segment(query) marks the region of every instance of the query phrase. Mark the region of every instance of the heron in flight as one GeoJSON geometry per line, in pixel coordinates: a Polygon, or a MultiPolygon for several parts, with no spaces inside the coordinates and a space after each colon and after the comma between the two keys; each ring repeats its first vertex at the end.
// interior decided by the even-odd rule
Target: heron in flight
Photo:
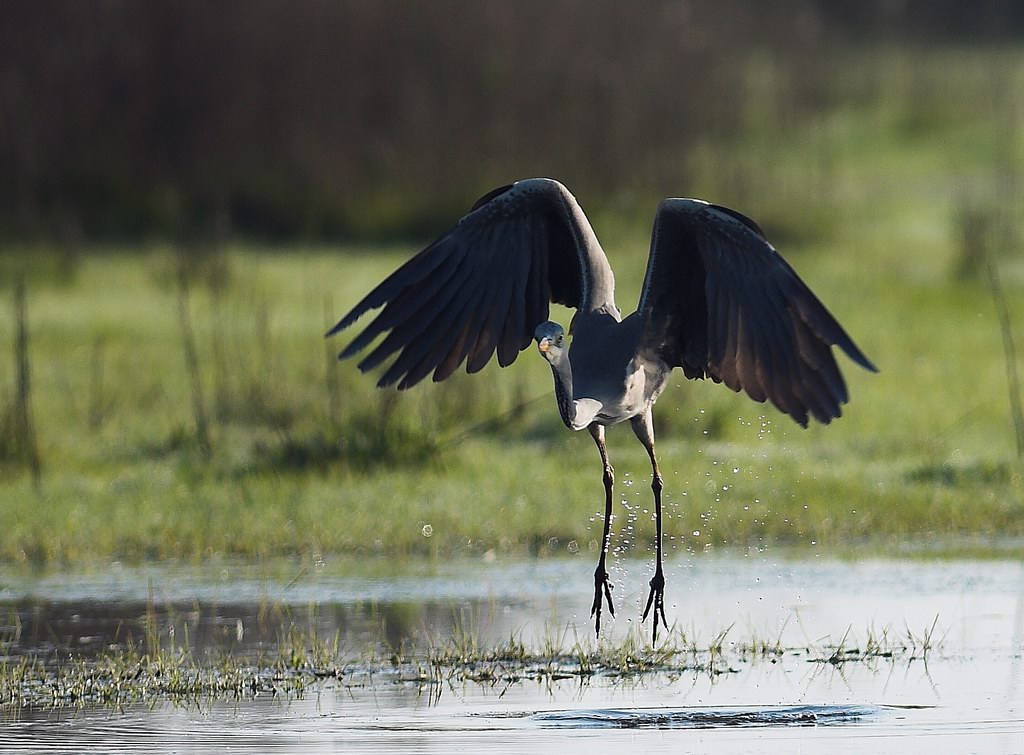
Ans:
{"type": "Polygon", "coordinates": [[[465,361],[468,374],[481,370],[496,353],[499,366],[509,366],[533,340],[553,373],[555,399],[563,423],[572,430],[588,429],[602,459],[605,506],[601,549],[594,577],[593,619],[599,636],[603,604],[614,617],[606,560],[609,544],[614,474],[605,443],[605,427],[627,420],[650,457],[656,529],[655,568],[641,621],[653,612],[653,642],[657,641],[659,621],[665,626],[662,538],[662,477],[656,460],[652,408],[677,366],[691,379],[709,378],[760,402],[769,401],[805,428],[811,418],[825,424],[838,417],[849,394],[830,347],[837,346],[862,368],[877,370],[751,219],[731,209],[693,199],[665,198],[657,209],[645,278],[636,311],[624,318],[614,299],[614,274],[591,225],[573,195],[556,180],[535,177],[496,189],[481,197],[459,223],[396,270],[365,297],[328,332],[328,337],[345,329],[370,310],[384,308],[338,356],[351,357],[388,333],[357,365],[365,373],[396,354],[376,384],[408,389],[432,372],[435,383],[446,379],[465,361]],[[547,319],[552,301],[575,309],[569,329],[571,347],[562,326],[547,319]]]}

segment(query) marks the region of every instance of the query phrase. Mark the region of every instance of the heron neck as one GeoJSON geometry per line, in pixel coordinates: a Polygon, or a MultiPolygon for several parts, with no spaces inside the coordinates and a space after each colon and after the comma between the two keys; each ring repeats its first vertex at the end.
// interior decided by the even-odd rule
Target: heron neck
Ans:
{"type": "Polygon", "coordinates": [[[576,413],[576,407],[573,400],[572,375],[569,360],[563,356],[550,362],[551,368],[554,380],[554,387],[556,400],[561,418],[566,426],[572,430],[576,413]]]}

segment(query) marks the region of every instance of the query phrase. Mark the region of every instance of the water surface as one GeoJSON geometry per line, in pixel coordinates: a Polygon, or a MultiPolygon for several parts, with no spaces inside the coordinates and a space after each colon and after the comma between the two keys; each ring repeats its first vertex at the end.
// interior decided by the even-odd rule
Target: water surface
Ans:
{"type": "MultiPolygon", "coordinates": [[[[732,674],[710,675],[697,670],[665,676],[448,684],[431,691],[414,684],[325,682],[299,699],[259,699],[184,707],[163,703],[142,709],[27,712],[0,725],[5,747],[14,751],[84,749],[99,743],[124,750],[209,752],[243,747],[261,751],[324,751],[347,748],[433,752],[482,749],[520,752],[527,748],[764,751],[920,751],[928,749],[1013,752],[1024,742],[1024,566],[1014,561],[919,561],[792,559],[748,554],[697,558],[670,563],[667,613],[693,636],[708,640],[728,628],[725,647],[761,638],[792,648],[782,659],[731,659],[732,674]],[[908,650],[863,661],[828,664],[826,647],[862,648],[879,639],[908,650]]],[[[385,634],[392,643],[472,628],[485,644],[517,635],[529,645],[555,634],[592,633],[589,612],[593,565],[586,558],[511,563],[457,562],[414,565],[395,577],[383,577],[387,564],[320,563],[311,565],[115,568],[84,575],[0,575],[0,623],[7,625],[3,651],[10,657],[27,651],[57,656],[141,641],[145,618],[154,616],[162,638],[187,632],[195,648],[244,652],[274,646],[283,622],[304,622],[326,636],[336,633],[355,644],[385,634]]],[[[612,575],[618,614],[606,624],[613,642],[636,625],[650,567],[643,562],[621,562],[612,575]]]]}

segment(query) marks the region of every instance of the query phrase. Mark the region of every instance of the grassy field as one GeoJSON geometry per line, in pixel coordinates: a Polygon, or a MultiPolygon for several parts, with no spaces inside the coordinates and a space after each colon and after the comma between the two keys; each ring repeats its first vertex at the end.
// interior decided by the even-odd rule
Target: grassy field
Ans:
{"type": "MultiPolygon", "coordinates": [[[[318,554],[560,554],[597,549],[603,504],[598,459],[589,436],[566,432],[556,415],[547,365],[529,351],[511,368],[419,387],[407,393],[381,392],[349,362],[334,361],[345,339],[324,343],[322,332],[377,281],[419,246],[383,249],[228,246],[201,266],[189,265],[178,249],[156,245],[94,249],[69,261],[35,249],[7,249],[0,264],[8,292],[16,268],[26,273],[32,413],[41,472],[34,480],[18,441],[15,353],[17,322],[7,294],[0,315],[0,494],[5,525],[0,531],[0,562],[55,566],[121,559],[311,556],[318,554]]],[[[689,383],[680,374],[658,405],[659,452],[666,483],[668,552],[783,544],[834,550],[860,543],[896,552],[943,544],[1020,549],[1024,536],[1024,478],[1015,447],[1003,342],[991,291],[978,263],[996,259],[1019,344],[1024,340],[1021,186],[1024,53],[948,50],[910,60],[895,52],[836,73],[837,101],[807,113],[786,116],[786,80],[758,89],[772,67],[751,65],[751,89],[776,93],[753,103],[741,136],[703,145],[683,158],[696,183],[678,191],[731,205],[755,218],[882,371],[874,376],[844,362],[852,399],[845,416],[831,426],[802,430],[775,411],[712,384],[689,383]]],[[[626,427],[610,432],[610,450],[619,478],[613,548],[647,548],[653,536],[647,458],[626,427]]],[[[636,300],[645,262],[649,217],[592,217],[618,275],[620,306],[628,312],[636,300]]]]}

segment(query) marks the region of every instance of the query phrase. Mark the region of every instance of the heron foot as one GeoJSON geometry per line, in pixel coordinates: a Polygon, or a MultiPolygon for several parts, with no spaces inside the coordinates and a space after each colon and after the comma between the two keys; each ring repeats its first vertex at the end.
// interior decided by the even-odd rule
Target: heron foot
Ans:
{"type": "Polygon", "coordinates": [[[609,612],[614,618],[614,610],[611,598],[611,591],[613,587],[609,580],[609,576],[606,570],[602,559],[594,573],[595,588],[594,601],[592,607],[591,617],[595,619],[595,632],[598,637],[600,635],[602,604],[606,601],[609,612]]]}
{"type": "Polygon", "coordinates": [[[652,645],[656,644],[658,632],[659,619],[667,631],[668,627],[664,609],[664,595],[665,579],[659,563],[659,567],[650,582],[650,590],[642,616],[641,621],[645,621],[653,606],[653,624],[652,645]]]}

